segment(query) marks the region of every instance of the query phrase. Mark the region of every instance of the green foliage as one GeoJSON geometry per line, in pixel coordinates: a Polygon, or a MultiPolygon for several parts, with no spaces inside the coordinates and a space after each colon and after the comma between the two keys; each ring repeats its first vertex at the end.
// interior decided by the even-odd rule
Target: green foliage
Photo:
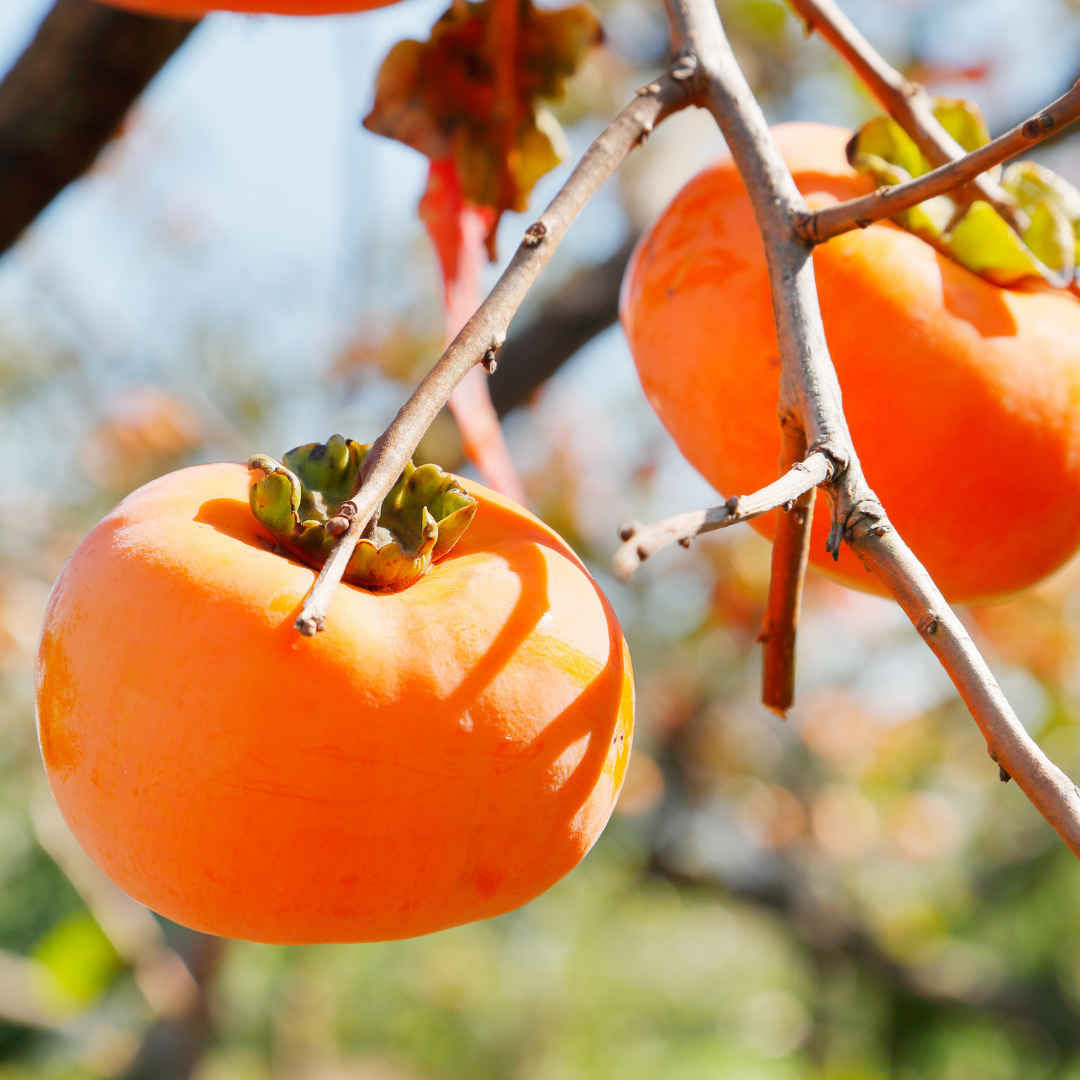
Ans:
{"type": "Polygon", "coordinates": [[[33,955],[53,977],[56,983],[45,988],[49,995],[69,1000],[75,1006],[87,1005],[104,992],[121,968],[121,961],[115,949],[88,911],[78,911],[53,925],[33,950],[33,955]]]}
{"type": "MultiPolygon", "coordinates": [[[[899,224],[941,248],[963,266],[1002,286],[1037,277],[1057,286],[1065,286],[1073,279],[1080,226],[1080,192],[1045,168],[1028,161],[1011,166],[1000,183],[1007,194],[1012,195],[1031,222],[1021,238],[989,204],[979,199],[966,206],[947,196],[938,196],[893,217],[899,224]]],[[[862,126],[849,147],[849,159],[854,167],[873,176],[879,184],[894,185],[930,172],[932,166],[898,123],[889,117],[879,116],[862,126]]],[[[955,99],[935,99],[933,112],[945,128],[965,150],[972,151],[990,140],[983,114],[971,102],[955,99]]]]}

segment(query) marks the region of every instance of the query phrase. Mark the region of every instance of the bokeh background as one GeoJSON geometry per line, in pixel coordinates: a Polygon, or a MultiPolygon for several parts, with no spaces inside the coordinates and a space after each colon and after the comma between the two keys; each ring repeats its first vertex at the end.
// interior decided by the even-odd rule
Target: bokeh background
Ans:
{"type": "MultiPolygon", "coordinates": [[[[2,1080],[119,1077],[279,1080],[1074,1080],[1080,1077],[1080,867],[1012,785],[1002,785],[967,711],[895,605],[811,578],[801,630],[797,705],[784,723],[756,703],[769,547],[748,530],[732,530],[658,556],[626,587],[608,573],[617,524],[710,504],[716,496],[685,462],[646,405],[619,327],[599,333],[504,422],[532,506],[575,544],[614,603],[630,640],[638,678],[638,733],[629,779],[613,823],[580,868],[522,911],[413,942],[291,949],[213,940],[161,922],[102,883],[58,822],[45,788],[34,732],[31,663],[48,586],[81,536],[127,490],[182,464],[283,450],[336,432],[372,439],[438,355],[441,329],[435,261],[414,211],[427,171],[420,155],[361,130],[378,63],[397,39],[426,36],[442,0],[408,0],[375,13],[309,20],[219,15],[206,19],[153,83],[91,173],[65,192],[0,262],[0,1059],[2,1080]]],[[[844,8],[889,60],[939,93],[976,98],[996,134],[1058,95],[1080,75],[1080,9],[1061,0],[851,0],[844,8]]],[[[1067,772],[1080,776],[1080,566],[1075,564],[1020,600],[963,614],[1027,728],[1067,772]]],[[[688,111],[667,122],[581,216],[517,321],[535,332],[622,250],[722,143],[707,115],[688,111]]],[[[721,15],[769,117],[858,125],[876,109],[845,68],[775,0],[721,0],[721,15]]],[[[601,0],[607,37],[556,110],[575,156],[666,59],[663,11],[653,0],[601,0]]],[[[13,63],[47,10],[48,0],[0,3],[0,70],[13,63]]],[[[1080,184],[1080,135],[1041,148],[1042,162],[1080,184]]],[[[462,468],[453,423],[440,421],[422,448],[427,458],[462,468]]],[[[531,217],[505,215],[503,254],[531,217]]],[[[563,168],[538,185],[536,209],[567,175],[563,168]]]]}

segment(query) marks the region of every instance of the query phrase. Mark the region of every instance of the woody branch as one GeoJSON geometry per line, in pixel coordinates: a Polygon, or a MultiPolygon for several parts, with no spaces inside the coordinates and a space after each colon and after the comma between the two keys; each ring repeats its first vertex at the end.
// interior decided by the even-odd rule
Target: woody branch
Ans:
{"type": "Polygon", "coordinates": [[[733,56],[712,0],[667,0],[676,51],[694,71],[692,87],[696,102],[708,108],[719,124],[747,188],[763,238],[771,284],[781,364],[780,411],[782,423],[800,428],[808,445],[807,461],[824,454],[831,464],[830,476],[821,485],[830,500],[833,525],[828,544],[833,551],[842,539],[884,583],[942,663],[983,734],[991,756],[1018,785],[1076,855],[1080,858],[1080,790],[1043,753],[1022,727],[966,631],[930,577],[889,522],[883,508],[866,483],[844,418],[838,381],[828,352],[818,303],[810,248],[801,240],[796,223],[809,212],[771,136],[764,117],[733,56]]]}
{"type": "MultiPolygon", "coordinates": [[[[911,82],[884,60],[844,14],[833,0],[791,0],[795,11],[804,19],[809,30],[819,32],[848,63],[889,114],[909,135],[932,165],[941,166],[964,156],[964,149],[933,115],[931,99],[922,86],[911,82]]],[[[976,175],[970,179],[973,189],[966,196],[986,200],[1017,232],[1024,233],[1031,223],[1012,197],[988,175],[976,175]]]]}
{"type": "Polygon", "coordinates": [[[956,160],[912,180],[881,188],[866,196],[833,204],[810,213],[796,221],[797,232],[806,244],[815,244],[852,230],[895,215],[933,197],[948,193],[982,173],[1029,149],[1080,118],[1080,81],[1068,92],[1041,111],[996,139],[956,160]]]}
{"type": "Polygon", "coordinates": [[[307,637],[322,629],[331,598],[359,538],[375,517],[383,500],[398,479],[425,432],[465,375],[479,362],[491,371],[510,323],[532,285],[582,208],[632,151],[665,117],[689,104],[688,84],[693,71],[678,61],[663,76],[638,91],[636,98],[595,140],[540,218],[528,229],[514,257],[483,304],[461,330],[382,435],[374,442],[349,500],[338,511],[348,523],[310,590],[294,625],[307,637]]]}

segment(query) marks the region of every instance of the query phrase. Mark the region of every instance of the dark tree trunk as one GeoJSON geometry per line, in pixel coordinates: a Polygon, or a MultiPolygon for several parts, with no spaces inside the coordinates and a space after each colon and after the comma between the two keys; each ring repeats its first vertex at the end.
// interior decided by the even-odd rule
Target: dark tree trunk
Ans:
{"type": "Polygon", "coordinates": [[[29,45],[0,83],[0,253],[7,250],[45,207],[69,184],[88,170],[144,88],[194,29],[197,22],[154,18],[121,11],[87,0],[57,0],[29,45]]]}

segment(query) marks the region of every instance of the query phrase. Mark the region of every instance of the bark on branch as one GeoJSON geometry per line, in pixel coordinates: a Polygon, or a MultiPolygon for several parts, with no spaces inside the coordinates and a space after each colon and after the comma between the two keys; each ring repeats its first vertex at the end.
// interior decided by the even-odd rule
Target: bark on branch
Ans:
{"type": "Polygon", "coordinates": [[[704,510],[697,510],[674,516],[646,526],[636,522],[625,522],[619,531],[624,543],[613,557],[614,572],[623,581],[628,580],[643,562],[658,551],[676,542],[688,547],[692,539],[699,535],[748,521],[781,507],[792,504],[827,480],[834,468],[831,460],[825,453],[816,453],[793,465],[789,471],[772,484],[751,495],[732,497],[721,505],[704,510]]]}
{"type": "Polygon", "coordinates": [[[879,576],[939,658],[985,736],[991,756],[1018,785],[1076,855],[1080,858],[1080,790],[1044,756],[1019,722],[975,647],[927,573],[888,521],[883,508],[866,483],[842,411],[839,387],[824,336],[810,254],[795,226],[807,210],[727,43],[713,0],[667,0],[675,47],[695,73],[693,87],[696,101],[709,108],[721,128],[749,194],[764,241],[770,277],[781,363],[780,413],[805,431],[811,455],[824,452],[835,466],[831,478],[822,485],[831,500],[833,526],[829,540],[831,550],[842,540],[879,576]]]}
{"type": "Polygon", "coordinates": [[[197,25],[195,21],[154,18],[118,10],[87,0],[56,0],[30,43],[0,83],[0,253],[8,249],[60,191],[86,171],[118,128],[136,98],[197,25]]]}
{"type": "Polygon", "coordinates": [[[489,379],[490,398],[500,417],[527,401],[534,392],[587,343],[617,321],[620,287],[631,254],[637,239],[637,234],[631,236],[614,254],[599,264],[580,271],[548,298],[529,322],[511,335],[499,353],[497,369],[489,379]]]}
{"type": "MultiPolygon", "coordinates": [[[[906,131],[933,166],[941,166],[963,157],[965,151],[937,120],[932,111],[930,98],[921,85],[912,83],[883,59],[832,0],[792,0],[792,5],[810,29],[818,31],[848,63],[889,114],[906,131]]],[[[971,179],[975,197],[985,200],[1019,233],[1025,233],[1030,222],[1014,200],[990,176],[978,175],[971,179]]]]}
{"type": "Polygon", "coordinates": [[[806,244],[816,244],[856,228],[863,228],[875,221],[890,217],[933,197],[951,192],[987,170],[1027,150],[1045,139],[1058,133],[1080,117],[1080,81],[1064,95],[1032,117],[996,139],[959,159],[912,180],[896,185],[880,188],[871,194],[825,207],[797,220],[796,228],[806,244]]]}
{"type": "Polygon", "coordinates": [[[664,118],[689,103],[688,84],[692,72],[679,63],[655,82],[639,90],[635,99],[596,139],[541,217],[527,231],[516,253],[492,291],[372,447],[350,501],[342,510],[352,514],[352,523],[338,540],[309,593],[294,625],[307,637],[321,629],[332,597],[355,545],[409,460],[421,438],[454,389],[477,363],[491,364],[504,341],[509,324],[532,285],[581,209],[642,139],[664,118]]]}

